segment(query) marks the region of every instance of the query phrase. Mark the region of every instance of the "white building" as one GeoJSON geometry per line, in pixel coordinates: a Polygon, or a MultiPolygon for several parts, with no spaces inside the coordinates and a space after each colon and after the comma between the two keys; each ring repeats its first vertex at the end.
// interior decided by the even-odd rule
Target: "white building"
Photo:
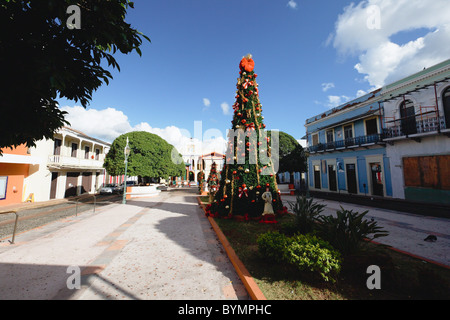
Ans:
{"type": "Polygon", "coordinates": [[[45,201],[51,199],[59,199],[71,196],[79,195],[85,193],[94,193],[104,184],[105,171],[103,164],[105,157],[110,147],[109,143],[90,137],[83,133],[69,127],[63,127],[54,135],[54,139],[48,140],[47,139],[36,142],[36,146],[29,149],[29,153],[35,158],[41,158],[41,164],[30,165],[29,174],[24,180],[24,193],[27,195],[33,193],[35,201],[45,201]]]}
{"type": "Polygon", "coordinates": [[[384,87],[382,93],[384,114],[383,118],[384,138],[386,145],[386,154],[390,162],[393,197],[397,198],[450,204],[450,59],[441,63],[393,83],[384,87]]]}

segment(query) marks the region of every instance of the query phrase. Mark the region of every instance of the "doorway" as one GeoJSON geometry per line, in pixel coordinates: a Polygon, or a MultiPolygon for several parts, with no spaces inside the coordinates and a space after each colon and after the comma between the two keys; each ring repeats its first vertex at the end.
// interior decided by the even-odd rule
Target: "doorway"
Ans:
{"type": "Polygon", "coordinates": [[[57,184],[58,172],[52,172],[51,175],[51,184],[50,195],[50,199],[55,199],[56,197],[57,184]]]}
{"type": "Polygon", "coordinates": [[[329,190],[332,191],[337,191],[337,187],[336,170],[336,166],[334,165],[328,165],[328,169],[329,185],[329,190]]]}
{"type": "Polygon", "coordinates": [[[415,108],[413,102],[410,100],[406,100],[400,105],[401,127],[401,129],[404,135],[414,134],[417,133],[416,121],[415,114],[415,108]]]}
{"type": "Polygon", "coordinates": [[[320,166],[318,165],[314,165],[314,187],[317,189],[321,189],[320,176],[320,166]]]}
{"type": "Polygon", "coordinates": [[[449,87],[444,91],[443,96],[443,100],[444,112],[446,128],[449,129],[450,129],[450,87],[449,87]]]}
{"type": "Polygon", "coordinates": [[[348,193],[357,194],[357,188],[356,169],[356,165],[354,164],[346,164],[346,169],[347,185],[347,189],[348,193]]]}
{"type": "Polygon", "coordinates": [[[76,196],[77,194],[78,176],[79,178],[80,173],[76,172],[68,172],[67,175],[66,181],[66,185],[65,198],[73,196],[76,196]]]}
{"type": "Polygon", "coordinates": [[[372,191],[373,195],[384,196],[383,179],[381,165],[380,163],[370,163],[371,175],[372,191]]]}

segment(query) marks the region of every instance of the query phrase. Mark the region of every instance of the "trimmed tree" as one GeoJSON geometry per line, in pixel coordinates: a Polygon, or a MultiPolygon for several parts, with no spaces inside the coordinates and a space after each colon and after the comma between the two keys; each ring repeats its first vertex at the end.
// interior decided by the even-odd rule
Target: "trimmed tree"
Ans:
{"type": "MultiPolygon", "coordinates": [[[[282,208],[282,204],[276,180],[272,151],[272,146],[277,146],[278,138],[272,131],[272,138],[267,137],[263,120],[261,104],[259,100],[258,85],[256,81],[257,75],[254,71],[254,62],[250,54],[242,59],[239,66],[240,70],[237,85],[236,100],[233,106],[234,112],[232,123],[232,128],[228,133],[228,143],[226,155],[226,162],[221,173],[220,187],[212,203],[208,208],[208,212],[214,216],[230,217],[237,216],[249,219],[274,220],[274,215],[262,215],[270,205],[275,213],[282,208]],[[271,197],[262,197],[267,188],[271,197]]],[[[274,148],[273,153],[277,153],[279,148],[274,148]]]]}
{"type": "Polygon", "coordinates": [[[127,135],[129,139],[129,146],[131,150],[128,160],[127,176],[138,176],[142,178],[167,178],[171,176],[183,176],[185,173],[185,166],[181,154],[179,154],[175,147],[168,143],[158,135],[143,131],[134,131],[122,135],[116,138],[112,144],[110,150],[105,158],[104,167],[110,175],[123,175],[125,170],[124,162],[125,158],[124,151],[127,135]]]}
{"type": "Polygon", "coordinates": [[[211,166],[211,168],[207,181],[210,199],[211,200],[213,200],[216,193],[219,187],[219,176],[217,172],[216,164],[214,161],[211,166]]]}

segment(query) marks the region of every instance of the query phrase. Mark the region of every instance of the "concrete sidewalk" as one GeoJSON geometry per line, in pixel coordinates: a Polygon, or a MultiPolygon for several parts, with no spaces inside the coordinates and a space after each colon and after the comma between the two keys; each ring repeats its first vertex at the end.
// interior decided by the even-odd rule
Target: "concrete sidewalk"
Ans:
{"type": "MultiPolygon", "coordinates": [[[[315,198],[314,202],[325,204],[326,207],[322,214],[334,214],[341,206],[345,209],[356,211],[361,213],[368,210],[367,218],[376,220],[379,226],[390,232],[388,236],[375,239],[377,242],[388,245],[400,250],[441,264],[450,267],[450,219],[419,215],[402,212],[397,211],[335,201],[315,198]],[[438,238],[436,242],[428,242],[423,240],[429,235],[434,235],[438,238]]],[[[293,196],[283,195],[282,200],[285,206],[290,209],[288,202],[295,202],[297,197],[293,196]]]]}
{"type": "Polygon", "coordinates": [[[200,299],[248,299],[247,293],[204,214],[198,206],[195,192],[185,189],[161,193],[157,197],[129,200],[126,205],[114,204],[97,209],[95,213],[90,211],[17,235],[15,244],[4,243],[0,245],[0,299],[200,299]],[[77,285],[80,279],[80,288],[71,289],[77,285]]]}

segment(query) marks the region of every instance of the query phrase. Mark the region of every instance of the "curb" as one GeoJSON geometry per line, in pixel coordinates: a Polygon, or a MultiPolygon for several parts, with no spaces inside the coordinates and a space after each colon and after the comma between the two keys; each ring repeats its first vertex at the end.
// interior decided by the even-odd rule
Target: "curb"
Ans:
{"type": "Polygon", "coordinates": [[[450,270],[450,266],[444,264],[427,258],[413,254],[409,252],[387,245],[371,240],[368,240],[372,243],[379,245],[387,246],[387,248],[393,251],[409,256],[413,258],[425,261],[425,262],[433,264],[450,270]]]}
{"type": "MultiPolygon", "coordinates": [[[[252,300],[267,300],[266,298],[242,262],[238,257],[225,236],[213,218],[207,217],[210,223],[226,252],[237,273],[244,285],[246,289],[252,300]]],[[[203,211],[205,211],[205,207],[202,203],[199,196],[197,196],[197,200],[199,204],[203,211]]]]}

